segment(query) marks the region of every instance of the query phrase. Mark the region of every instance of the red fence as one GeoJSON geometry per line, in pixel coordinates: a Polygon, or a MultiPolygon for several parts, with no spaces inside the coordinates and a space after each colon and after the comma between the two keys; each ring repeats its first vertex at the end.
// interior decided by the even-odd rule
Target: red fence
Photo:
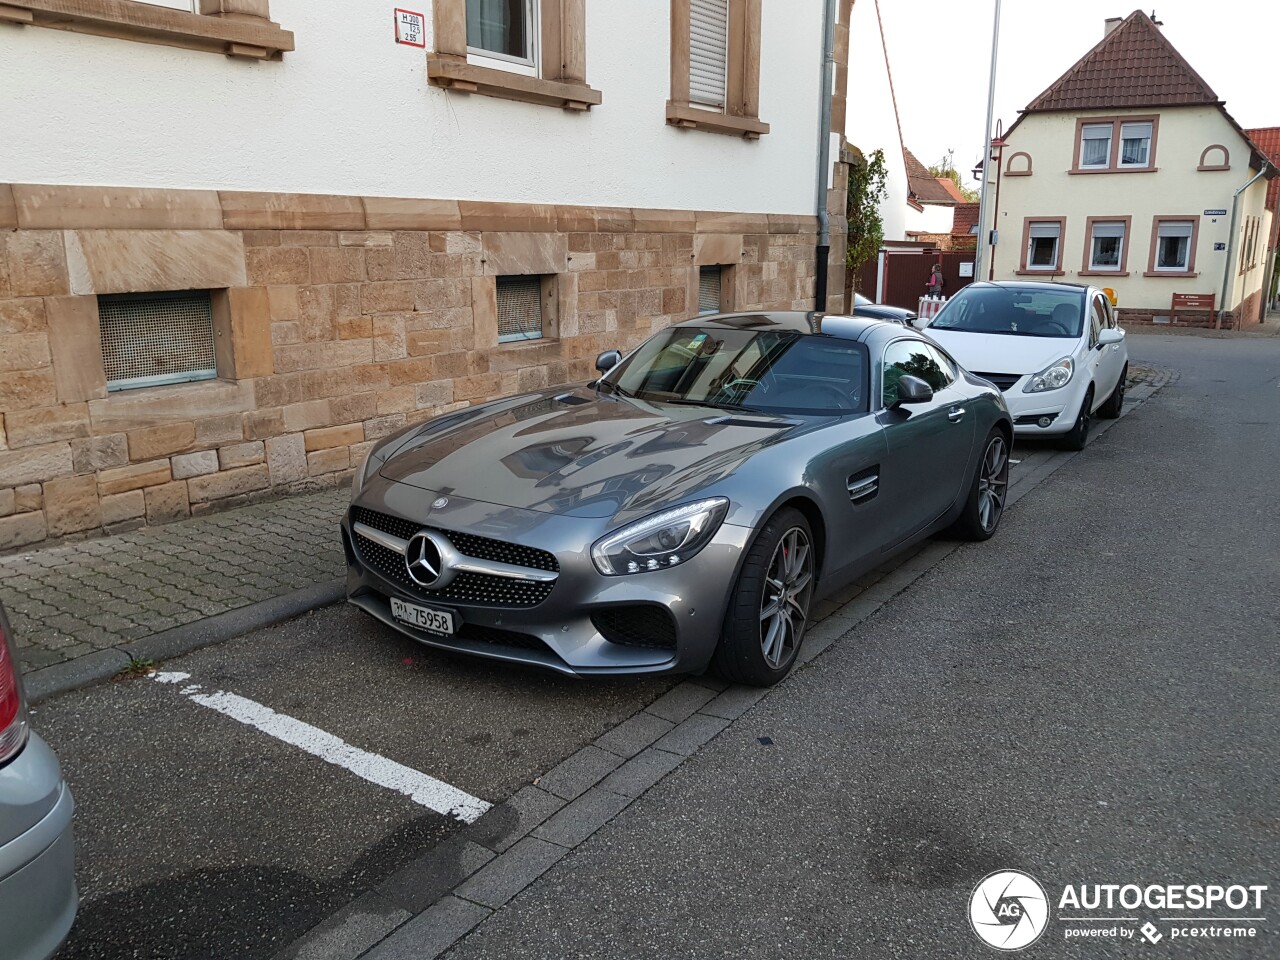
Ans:
{"type": "Polygon", "coordinates": [[[914,310],[923,295],[934,265],[941,264],[944,281],[943,295],[949,297],[971,282],[973,277],[961,277],[961,264],[973,264],[974,252],[922,252],[917,249],[896,250],[888,249],[881,251],[877,258],[864,265],[858,272],[858,292],[878,302],[914,310]]]}

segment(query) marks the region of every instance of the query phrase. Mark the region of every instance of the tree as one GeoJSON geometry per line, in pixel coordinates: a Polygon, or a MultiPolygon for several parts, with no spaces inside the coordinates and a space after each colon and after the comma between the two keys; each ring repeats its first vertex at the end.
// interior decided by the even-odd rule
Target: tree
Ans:
{"type": "Polygon", "coordinates": [[[851,147],[854,154],[848,178],[847,211],[848,228],[846,262],[850,274],[854,276],[861,266],[877,255],[884,239],[883,224],[879,208],[887,194],[887,169],[883,150],[875,150],[868,159],[857,147],[851,147]]]}
{"type": "Polygon", "coordinates": [[[980,194],[976,189],[969,188],[964,185],[958,172],[954,166],[954,151],[950,151],[937,163],[928,167],[929,174],[936,178],[944,177],[952,180],[964,198],[966,202],[979,202],[980,194]]]}

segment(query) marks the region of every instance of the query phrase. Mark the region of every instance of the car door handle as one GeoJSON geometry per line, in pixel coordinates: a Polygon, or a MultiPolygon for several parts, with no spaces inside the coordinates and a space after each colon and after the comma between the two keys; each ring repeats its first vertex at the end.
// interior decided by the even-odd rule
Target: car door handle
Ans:
{"type": "Polygon", "coordinates": [[[962,420],[966,412],[966,409],[962,407],[954,407],[949,410],[947,416],[949,421],[954,422],[958,422],[962,420]]]}

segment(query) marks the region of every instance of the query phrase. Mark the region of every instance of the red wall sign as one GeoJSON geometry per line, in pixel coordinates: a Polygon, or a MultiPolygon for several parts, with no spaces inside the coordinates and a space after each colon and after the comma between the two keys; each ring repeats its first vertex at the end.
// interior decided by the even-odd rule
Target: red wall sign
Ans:
{"type": "Polygon", "coordinates": [[[396,32],[396,42],[425,48],[425,19],[424,14],[403,9],[398,8],[394,9],[396,32]]]}

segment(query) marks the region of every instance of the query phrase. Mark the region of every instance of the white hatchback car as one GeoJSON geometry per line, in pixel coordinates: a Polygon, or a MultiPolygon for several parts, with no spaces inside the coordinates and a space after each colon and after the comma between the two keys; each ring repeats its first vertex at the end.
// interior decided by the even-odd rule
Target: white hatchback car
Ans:
{"type": "Polygon", "coordinates": [[[927,326],[927,332],[965,368],[996,385],[1003,393],[1018,436],[1054,438],[1070,449],[1081,449],[1087,440],[1091,417],[1118,418],[1123,405],[1128,360],[1125,331],[1118,326],[1110,299],[1100,289],[1091,286],[1035,281],[1019,282],[978,282],[961,289],[927,326]]]}

